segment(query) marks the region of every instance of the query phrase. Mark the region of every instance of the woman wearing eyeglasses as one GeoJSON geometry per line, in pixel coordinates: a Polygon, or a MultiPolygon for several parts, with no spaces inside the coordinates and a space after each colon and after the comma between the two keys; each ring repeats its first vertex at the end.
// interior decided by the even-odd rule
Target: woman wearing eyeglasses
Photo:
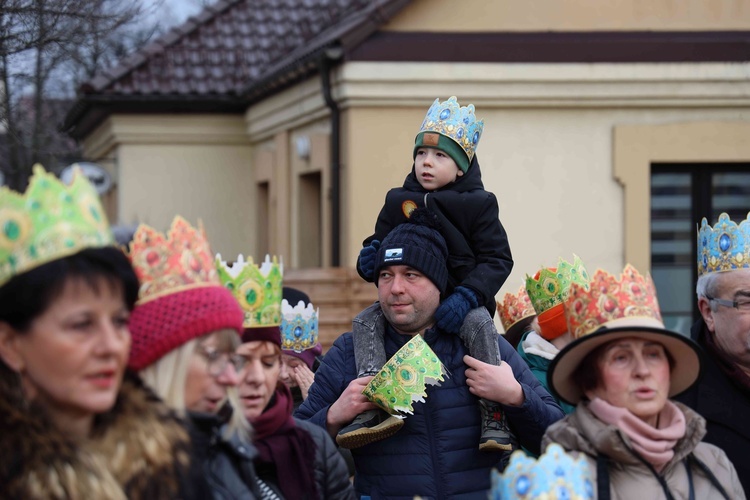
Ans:
{"type": "Polygon", "coordinates": [[[235,435],[224,435],[221,430],[231,417],[232,409],[227,403],[227,392],[238,384],[236,365],[242,361],[234,355],[243,321],[243,312],[233,295],[220,285],[211,252],[202,230],[193,228],[183,219],[177,216],[166,236],[145,225],[138,226],[131,244],[129,255],[140,281],[139,297],[131,317],[131,328],[133,340],[129,364],[164,401],[188,419],[196,453],[201,458],[204,474],[211,488],[214,499],[246,499],[259,498],[252,461],[256,453],[252,446],[234,444],[241,440],[248,442],[246,437],[241,435],[249,426],[237,429],[235,435]]]}

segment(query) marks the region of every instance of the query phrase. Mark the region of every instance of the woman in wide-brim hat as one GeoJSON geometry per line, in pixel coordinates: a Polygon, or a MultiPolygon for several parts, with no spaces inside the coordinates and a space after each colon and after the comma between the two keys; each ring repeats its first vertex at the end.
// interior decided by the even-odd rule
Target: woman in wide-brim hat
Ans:
{"type": "Polygon", "coordinates": [[[574,285],[565,304],[566,321],[575,339],[558,354],[549,369],[549,386],[556,397],[577,406],[575,412],[550,427],[545,434],[542,446],[556,441],[569,451],[578,452],[585,456],[597,478],[595,488],[597,498],[745,498],[734,467],[721,449],[701,441],[705,434],[705,420],[689,408],[668,399],[690,388],[700,376],[702,354],[690,339],[664,329],[652,280],[639,274],[630,264],[619,278],[600,270],[594,275],[589,289],[574,285]]]}

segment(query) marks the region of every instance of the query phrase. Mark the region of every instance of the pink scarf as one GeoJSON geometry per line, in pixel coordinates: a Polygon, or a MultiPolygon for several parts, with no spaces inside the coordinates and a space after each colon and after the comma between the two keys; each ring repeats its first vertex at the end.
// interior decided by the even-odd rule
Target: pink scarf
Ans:
{"type": "Polygon", "coordinates": [[[634,450],[653,466],[659,473],[674,456],[674,447],[679,439],[685,436],[686,428],[685,414],[673,403],[668,400],[658,416],[657,427],[653,427],[642,420],[625,408],[616,407],[599,398],[595,398],[589,403],[588,408],[597,418],[607,424],[615,426],[630,438],[634,450]]]}

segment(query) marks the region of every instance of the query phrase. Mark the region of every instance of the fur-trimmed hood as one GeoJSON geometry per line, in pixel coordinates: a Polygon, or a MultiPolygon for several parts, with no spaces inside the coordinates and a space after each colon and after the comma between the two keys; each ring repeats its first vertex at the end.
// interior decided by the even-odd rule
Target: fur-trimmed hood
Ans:
{"type": "Polygon", "coordinates": [[[95,498],[124,499],[180,498],[185,491],[184,482],[190,475],[191,459],[189,437],[180,419],[132,374],[127,374],[114,407],[108,412],[97,417],[91,437],[84,442],[75,441],[55,429],[41,409],[24,401],[15,376],[7,377],[8,373],[0,373],[0,458],[0,490],[10,498],[91,499],[95,498]]]}

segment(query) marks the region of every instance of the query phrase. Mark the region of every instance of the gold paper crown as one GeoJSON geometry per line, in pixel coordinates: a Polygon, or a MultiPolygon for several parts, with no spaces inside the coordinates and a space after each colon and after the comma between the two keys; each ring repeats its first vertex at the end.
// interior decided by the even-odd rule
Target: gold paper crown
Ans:
{"type": "Polygon", "coordinates": [[[698,275],[701,276],[707,273],[728,271],[745,268],[750,268],[750,212],[747,217],[738,224],[732,221],[726,213],[722,213],[719,217],[717,223],[712,227],[708,224],[707,219],[703,217],[698,233],[698,275]]]}
{"type": "Polygon", "coordinates": [[[220,282],[231,291],[242,307],[244,314],[243,328],[277,326],[281,325],[281,312],[283,269],[283,263],[280,264],[275,256],[272,261],[268,255],[259,268],[250,257],[247,263],[241,254],[236,261],[230,265],[221,259],[221,255],[217,254],[215,264],[218,270],[220,282]]]}
{"type": "Polygon", "coordinates": [[[516,294],[506,293],[503,302],[496,301],[500,318],[504,331],[506,332],[521,320],[536,315],[536,314],[526,290],[525,286],[522,285],[516,294]]]}
{"type": "Polygon", "coordinates": [[[202,224],[194,229],[181,215],[174,218],[166,236],[148,225],[140,224],[136,230],[130,245],[129,256],[140,283],[138,304],[142,304],[163,296],[189,289],[207,286],[218,286],[219,282],[212,255],[202,224]]]}
{"type": "Polygon", "coordinates": [[[603,327],[613,327],[612,322],[619,320],[637,320],[641,326],[650,326],[658,328],[664,328],[653,281],[649,275],[643,276],[631,265],[627,264],[619,277],[598,269],[587,288],[573,283],[568,297],[564,304],[566,321],[570,332],[576,339],[591,333],[603,327]]]}
{"type": "Polygon", "coordinates": [[[539,315],[562,303],[568,295],[570,287],[574,282],[585,287],[590,279],[579,257],[575,253],[572,265],[561,258],[556,268],[542,268],[536,277],[526,276],[526,289],[535,311],[539,315]]]}
{"type": "Polygon", "coordinates": [[[53,175],[37,164],[33,168],[33,172],[27,191],[22,195],[5,187],[0,188],[0,286],[17,275],[57,259],[72,255],[86,248],[111,246],[114,242],[106,217],[95,189],[76,167],[70,186],[66,186],[53,175]]]}

